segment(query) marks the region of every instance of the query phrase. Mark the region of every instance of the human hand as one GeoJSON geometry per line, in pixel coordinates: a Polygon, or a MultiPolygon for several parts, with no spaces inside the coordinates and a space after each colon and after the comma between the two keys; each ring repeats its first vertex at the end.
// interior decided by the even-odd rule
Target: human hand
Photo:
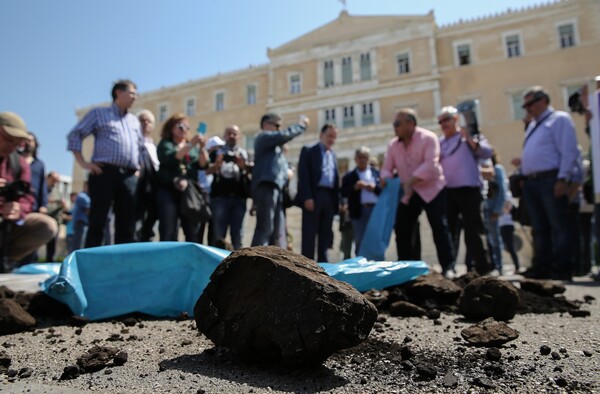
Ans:
{"type": "Polygon", "coordinates": [[[559,198],[566,195],[568,190],[568,185],[566,181],[561,179],[560,179],[555,183],[554,188],[554,197],[559,198]]]}
{"type": "Polygon", "coordinates": [[[314,200],[312,199],[306,199],[304,203],[304,209],[310,212],[313,212],[314,210],[314,200]]]}
{"type": "Polygon", "coordinates": [[[519,157],[515,158],[514,157],[511,161],[511,164],[516,167],[520,166],[521,164],[521,158],[519,157]]]}
{"type": "Polygon", "coordinates": [[[11,221],[15,221],[19,219],[20,217],[21,210],[20,205],[18,202],[14,201],[5,201],[2,208],[2,217],[7,220],[11,221]]]}
{"type": "Polygon", "coordinates": [[[92,174],[95,175],[99,175],[103,173],[102,168],[103,167],[99,164],[89,162],[91,163],[86,163],[86,164],[83,168],[87,170],[92,174]]]}
{"type": "Polygon", "coordinates": [[[308,128],[310,124],[310,119],[305,115],[300,115],[299,119],[299,123],[300,125],[306,127],[304,128],[308,128]]]}

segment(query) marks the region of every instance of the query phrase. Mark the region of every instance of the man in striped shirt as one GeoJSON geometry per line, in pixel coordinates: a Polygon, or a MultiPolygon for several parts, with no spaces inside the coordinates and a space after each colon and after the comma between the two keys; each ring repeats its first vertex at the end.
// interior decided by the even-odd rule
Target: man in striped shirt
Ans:
{"type": "Polygon", "coordinates": [[[113,102],[111,106],[95,108],[89,111],[68,135],[68,150],[72,151],[76,160],[83,169],[89,172],[89,193],[91,200],[89,219],[89,228],[84,247],[101,246],[104,229],[111,204],[115,215],[115,244],[134,242],[136,193],[140,164],[140,153],[143,148],[143,139],[138,118],[129,111],[137,97],[137,86],[130,80],[120,80],[113,85],[112,92],[113,102]],[[84,159],[81,152],[83,140],[91,134],[95,136],[94,149],[90,162],[84,159]]]}

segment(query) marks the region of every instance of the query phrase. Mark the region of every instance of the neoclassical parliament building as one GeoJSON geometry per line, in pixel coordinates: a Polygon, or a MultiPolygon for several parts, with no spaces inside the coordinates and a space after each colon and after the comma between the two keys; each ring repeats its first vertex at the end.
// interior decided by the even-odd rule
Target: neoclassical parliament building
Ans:
{"type": "MultiPolygon", "coordinates": [[[[226,125],[238,124],[243,133],[242,144],[252,155],[254,137],[259,131],[259,119],[266,112],[277,112],[286,124],[295,123],[301,113],[311,118],[310,130],[290,144],[289,161],[296,163],[301,146],[317,141],[320,127],[327,122],[335,123],[340,131],[335,147],[341,172],[353,168],[354,150],[363,145],[370,147],[373,155],[381,159],[393,134],[391,122],[398,108],[411,107],[418,112],[420,126],[439,132],[436,116],[441,107],[470,99],[480,100],[477,113],[482,131],[497,149],[507,170],[511,171],[510,158],[519,156],[523,138],[523,115],[521,93],[530,85],[543,85],[549,92],[555,109],[568,109],[567,97],[600,73],[600,0],[562,0],[527,8],[510,10],[438,27],[433,12],[423,15],[354,16],[343,10],[336,19],[279,47],[267,50],[269,63],[235,71],[224,70],[216,75],[142,93],[137,100],[134,112],[143,108],[151,110],[157,117],[155,139],[157,143],[162,124],[171,114],[180,112],[189,116],[192,126],[205,121],[210,135],[221,135],[226,125]]],[[[589,145],[581,117],[574,114],[580,144],[586,149],[589,145]]],[[[73,190],[80,190],[84,174],[75,162],[73,172],[73,190]]],[[[83,154],[89,158],[93,142],[87,139],[83,154]]],[[[76,110],[80,118],[90,109],[102,102],[76,110]]]]}

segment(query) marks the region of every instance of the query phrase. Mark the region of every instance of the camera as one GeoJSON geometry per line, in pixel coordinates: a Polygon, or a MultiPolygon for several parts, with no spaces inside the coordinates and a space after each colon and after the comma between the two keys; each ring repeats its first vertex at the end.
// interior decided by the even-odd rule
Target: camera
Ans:
{"type": "Polygon", "coordinates": [[[223,161],[226,162],[235,162],[236,155],[234,151],[227,149],[221,149],[219,153],[223,155],[223,161]]]}
{"type": "Polygon", "coordinates": [[[30,192],[30,184],[27,182],[21,180],[17,180],[8,184],[5,186],[0,188],[0,197],[4,197],[5,201],[9,202],[18,200],[22,196],[30,192]]]}
{"type": "Polygon", "coordinates": [[[568,97],[568,105],[570,109],[571,112],[580,114],[581,115],[585,113],[585,107],[581,99],[581,91],[579,90],[568,97]]]}
{"type": "Polygon", "coordinates": [[[477,100],[467,100],[460,103],[456,107],[459,113],[460,122],[460,126],[466,129],[469,135],[474,137],[480,135],[480,130],[479,130],[476,112],[479,101],[477,100]]]}

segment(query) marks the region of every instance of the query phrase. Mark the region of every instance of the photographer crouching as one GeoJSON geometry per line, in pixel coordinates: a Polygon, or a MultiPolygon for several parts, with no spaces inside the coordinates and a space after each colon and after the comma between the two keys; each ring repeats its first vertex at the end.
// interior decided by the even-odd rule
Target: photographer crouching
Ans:
{"type": "Polygon", "coordinates": [[[46,215],[31,212],[34,200],[30,190],[31,171],[29,166],[23,158],[16,152],[16,148],[28,138],[28,134],[25,123],[17,114],[3,111],[0,115],[0,212],[1,216],[0,231],[0,272],[7,272],[14,267],[11,262],[18,261],[49,241],[57,234],[57,223],[53,219],[46,215]]]}

